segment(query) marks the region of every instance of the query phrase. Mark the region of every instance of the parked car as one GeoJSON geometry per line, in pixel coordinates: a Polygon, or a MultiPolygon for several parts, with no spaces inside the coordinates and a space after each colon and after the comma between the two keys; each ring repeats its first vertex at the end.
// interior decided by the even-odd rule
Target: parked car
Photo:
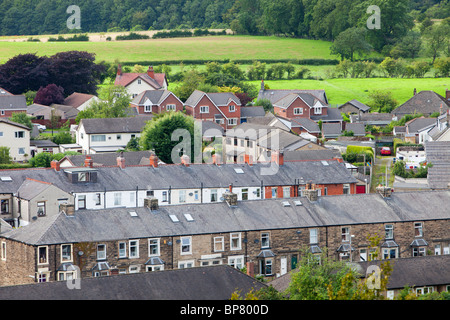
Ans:
{"type": "Polygon", "coordinates": [[[34,124],[38,129],[40,131],[45,131],[46,130],[46,126],[44,125],[38,124],[34,124]]]}
{"type": "Polygon", "coordinates": [[[391,155],[391,151],[389,147],[382,147],[381,152],[380,150],[381,155],[391,155]]]}

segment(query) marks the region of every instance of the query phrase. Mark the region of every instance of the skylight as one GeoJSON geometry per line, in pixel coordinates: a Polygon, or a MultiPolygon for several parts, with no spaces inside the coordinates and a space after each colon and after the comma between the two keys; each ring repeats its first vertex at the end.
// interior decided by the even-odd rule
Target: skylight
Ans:
{"type": "Polygon", "coordinates": [[[186,220],[192,222],[190,221],[194,221],[193,216],[192,218],[191,214],[185,213],[184,215],[186,219],[186,220]]]}
{"type": "Polygon", "coordinates": [[[137,217],[137,215],[138,217],[137,212],[133,211],[131,211],[129,212],[130,216],[135,217],[137,217]]]}
{"type": "Polygon", "coordinates": [[[327,166],[329,165],[327,161],[323,160],[321,161],[322,165],[327,166]]]}
{"type": "Polygon", "coordinates": [[[4,177],[0,177],[1,181],[12,181],[12,178],[8,176],[2,176],[4,177]]]}
{"type": "Polygon", "coordinates": [[[177,216],[173,215],[169,215],[170,219],[171,217],[172,222],[179,222],[179,218],[178,220],[177,216]]]}
{"type": "Polygon", "coordinates": [[[286,207],[290,206],[290,203],[287,201],[283,201],[282,203],[284,207],[286,207]]]}
{"type": "Polygon", "coordinates": [[[302,204],[303,203],[299,200],[295,200],[294,203],[296,206],[301,206],[302,204]]]}
{"type": "Polygon", "coordinates": [[[244,173],[243,169],[239,168],[234,168],[234,171],[239,174],[243,174],[244,173]]]}

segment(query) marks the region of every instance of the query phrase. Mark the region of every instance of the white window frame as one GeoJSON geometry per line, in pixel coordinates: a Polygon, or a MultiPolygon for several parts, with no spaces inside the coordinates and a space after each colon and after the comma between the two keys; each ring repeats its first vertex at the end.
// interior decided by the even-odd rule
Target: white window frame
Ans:
{"type": "Polygon", "coordinates": [[[20,139],[25,138],[25,131],[16,131],[15,134],[15,138],[19,138],[20,139]]]}
{"type": "Polygon", "coordinates": [[[230,233],[230,250],[241,250],[242,248],[242,236],[240,232],[236,233],[230,233]],[[233,242],[237,242],[236,244],[233,242]]]}
{"type": "Polygon", "coordinates": [[[152,105],[148,104],[144,105],[144,112],[149,113],[153,112],[152,111],[152,105]]]}
{"type": "Polygon", "coordinates": [[[244,257],[243,255],[240,255],[236,256],[229,256],[228,259],[228,265],[229,265],[237,269],[241,269],[244,268],[244,257]]]}
{"type": "Polygon", "coordinates": [[[188,255],[192,254],[192,238],[191,236],[187,236],[185,237],[180,237],[180,255],[188,255]]]}
{"type": "Polygon", "coordinates": [[[214,237],[213,242],[213,251],[216,252],[223,252],[224,250],[224,237],[222,236],[218,236],[220,237],[214,237]]]}
{"type": "Polygon", "coordinates": [[[322,106],[314,106],[314,114],[322,114],[322,106]]]}
{"type": "Polygon", "coordinates": [[[105,142],[106,140],[106,135],[92,135],[91,138],[91,142],[105,142]]]}
{"type": "Polygon", "coordinates": [[[283,190],[283,198],[290,198],[290,194],[291,188],[289,187],[284,187],[282,188],[283,190]]]}
{"type": "Polygon", "coordinates": [[[236,106],[234,104],[230,104],[229,107],[229,112],[235,112],[236,110],[236,106]]]}
{"type": "Polygon", "coordinates": [[[202,114],[209,113],[209,106],[200,106],[200,113],[202,114]]]}
{"type": "Polygon", "coordinates": [[[152,238],[148,239],[148,251],[149,255],[147,256],[151,257],[156,256],[160,256],[160,239],[158,238],[152,238]],[[156,252],[154,253],[152,253],[152,248],[156,248],[156,252]]]}
{"type": "Polygon", "coordinates": [[[2,261],[6,261],[7,257],[7,247],[6,242],[3,241],[1,244],[1,259],[2,261]]]}
{"type": "Polygon", "coordinates": [[[163,271],[164,269],[164,265],[162,264],[158,265],[147,265],[146,268],[146,272],[148,272],[163,271]]]}
{"type": "Polygon", "coordinates": [[[118,257],[121,258],[126,258],[127,256],[127,243],[125,241],[121,241],[120,243],[119,241],[118,248],[118,257]],[[121,248],[121,245],[123,245],[123,248],[121,248]]]}
{"type": "Polygon", "coordinates": [[[303,115],[303,108],[299,108],[301,107],[297,108],[294,108],[293,110],[293,114],[296,115],[303,115]]]}
{"type": "Polygon", "coordinates": [[[228,118],[227,120],[227,124],[230,125],[237,125],[237,118],[228,118]]]}
{"type": "Polygon", "coordinates": [[[61,262],[61,263],[66,262],[72,262],[73,260],[73,245],[71,244],[62,244],[60,248],[61,262]],[[64,258],[63,252],[63,248],[68,246],[69,248],[70,246],[70,257],[68,258],[64,258]]]}
{"type": "Polygon", "coordinates": [[[179,261],[178,264],[178,269],[192,268],[195,267],[195,261],[193,260],[182,260],[184,261],[179,261]]]}
{"type": "Polygon", "coordinates": [[[107,255],[106,253],[107,247],[106,249],[106,244],[98,244],[97,247],[97,260],[106,260],[107,255]],[[99,248],[103,247],[103,250],[99,248]]]}
{"type": "Polygon", "coordinates": [[[261,249],[263,249],[270,248],[270,233],[268,232],[262,232],[261,235],[261,249]]]}
{"type": "Polygon", "coordinates": [[[318,244],[318,234],[319,230],[316,228],[314,228],[309,230],[310,235],[309,240],[310,238],[310,244],[318,244]]]}
{"type": "Polygon", "coordinates": [[[415,237],[422,237],[423,235],[423,224],[421,222],[418,222],[414,223],[414,229],[415,237]]]}
{"type": "Polygon", "coordinates": [[[36,213],[38,217],[42,217],[46,216],[46,201],[41,201],[37,202],[37,211],[36,213]]]}
{"type": "Polygon", "coordinates": [[[176,105],[174,104],[167,104],[166,107],[166,111],[176,111],[176,105]]]}
{"type": "Polygon", "coordinates": [[[129,252],[128,250],[129,257],[130,259],[134,259],[139,258],[139,240],[129,240],[129,252]],[[135,253],[133,255],[132,253],[132,249],[135,249],[135,253]],[[134,243],[136,244],[133,244],[134,243]]]}
{"type": "Polygon", "coordinates": [[[393,239],[394,237],[394,228],[393,224],[388,224],[386,225],[385,226],[385,239],[393,239]]]}
{"type": "Polygon", "coordinates": [[[348,227],[341,227],[341,236],[342,242],[349,242],[350,240],[350,228],[348,227]]]}
{"type": "Polygon", "coordinates": [[[218,200],[218,190],[216,189],[211,189],[210,196],[210,202],[217,202],[218,200]]]}
{"type": "Polygon", "coordinates": [[[114,195],[114,205],[116,206],[120,206],[122,203],[122,194],[119,192],[115,192],[114,195]]]}
{"type": "Polygon", "coordinates": [[[49,263],[48,260],[48,246],[38,246],[37,251],[37,264],[40,265],[45,265],[49,263]],[[41,249],[45,249],[45,261],[41,261],[40,256],[40,251],[41,249]]]}
{"type": "Polygon", "coordinates": [[[130,265],[129,268],[128,272],[131,274],[134,273],[139,273],[140,271],[141,266],[139,265],[130,265]]]}

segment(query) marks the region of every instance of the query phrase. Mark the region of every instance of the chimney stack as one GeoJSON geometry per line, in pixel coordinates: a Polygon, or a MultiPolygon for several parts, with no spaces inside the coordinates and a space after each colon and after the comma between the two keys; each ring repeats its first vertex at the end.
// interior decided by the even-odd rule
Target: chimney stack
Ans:
{"type": "Polygon", "coordinates": [[[237,198],[237,194],[232,192],[232,186],[230,183],[229,188],[229,189],[223,193],[223,197],[225,201],[226,201],[229,206],[237,206],[238,202],[237,198]]]}
{"type": "Polygon", "coordinates": [[[158,157],[154,154],[152,154],[149,159],[150,159],[150,166],[154,166],[152,167],[156,168],[158,167],[158,157]]]}
{"type": "Polygon", "coordinates": [[[158,210],[159,208],[159,203],[157,198],[153,197],[148,197],[144,199],[144,207],[146,207],[150,209],[151,210],[158,210]]]}
{"type": "Polygon", "coordinates": [[[414,88],[413,95],[416,95],[417,91],[416,88],[414,88]]]}
{"type": "Polygon", "coordinates": [[[154,71],[152,66],[149,66],[148,71],[147,69],[147,74],[150,78],[154,79],[154,71]]]}
{"type": "Polygon", "coordinates": [[[56,171],[60,171],[60,162],[56,160],[52,160],[51,163],[51,168],[55,170],[56,171]]]}
{"type": "Polygon", "coordinates": [[[120,156],[117,157],[117,166],[118,166],[122,169],[126,168],[125,167],[125,157],[124,159],[123,154],[121,151],[120,156]]]}
{"type": "Polygon", "coordinates": [[[279,151],[272,151],[271,156],[271,160],[276,163],[280,166],[284,164],[284,155],[282,150],[277,150],[279,151]]]}
{"type": "Polygon", "coordinates": [[[306,188],[303,191],[303,193],[310,202],[314,202],[318,200],[318,194],[319,190],[316,190],[314,183],[313,185],[311,180],[306,184],[306,188]]]}
{"type": "Polygon", "coordinates": [[[253,162],[253,157],[251,155],[245,154],[244,157],[244,162],[248,164],[250,166],[252,166],[253,162]]]}
{"type": "Polygon", "coordinates": [[[216,153],[212,155],[212,163],[218,165],[222,164],[221,163],[221,158],[220,154],[216,153]]]}
{"type": "Polygon", "coordinates": [[[181,158],[181,162],[184,166],[188,167],[190,164],[190,160],[189,156],[185,155],[184,154],[181,158]]]}
{"type": "Polygon", "coordinates": [[[384,198],[390,198],[392,191],[393,191],[391,187],[379,185],[376,187],[376,191],[384,198]]]}
{"type": "Polygon", "coordinates": [[[73,216],[75,211],[74,206],[73,204],[66,203],[62,203],[59,208],[60,212],[64,212],[66,215],[67,216],[73,216]]]}
{"type": "Polygon", "coordinates": [[[120,76],[122,75],[122,68],[120,63],[118,66],[117,73],[117,75],[120,76]]]}
{"type": "Polygon", "coordinates": [[[84,163],[85,168],[86,167],[93,168],[93,161],[91,157],[90,156],[86,156],[84,163]]]}
{"type": "Polygon", "coordinates": [[[446,92],[446,100],[450,102],[450,91],[447,87],[446,92]]]}

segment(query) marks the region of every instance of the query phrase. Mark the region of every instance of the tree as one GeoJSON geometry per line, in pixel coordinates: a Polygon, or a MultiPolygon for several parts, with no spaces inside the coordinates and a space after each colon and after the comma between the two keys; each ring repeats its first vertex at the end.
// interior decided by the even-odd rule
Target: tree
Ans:
{"type": "Polygon", "coordinates": [[[11,163],[11,159],[9,151],[10,151],[10,148],[5,146],[0,146],[0,164],[7,164],[11,163]]]}
{"type": "Polygon", "coordinates": [[[198,70],[194,69],[190,69],[190,70],[184,72],[182,83],[176,87],[173,91],[175,95],[181,99],[182,101],[186,101],[192,93],[196,90],[200,83],[204,82],[204,78],[203,76],[198,70]]]}
{"type": "Polygon", "coordinates": [[[437,73],[442,77],[449,77],[450,75],[450,57],[445,57],[447,58],[437,58],[434,64],[434,68],[436,68],[438,72],[437,73]]]}
{"type": "Polygon", "coordinates": [[[32,158],[30,159],[29,163],[34,167],[50,167],[53,157],[51,153],[43,152],[41,153],[39,153],[32,158]]]}
{"type": "Polygon", "coordinates": [[[353,61],[355,53],[362,55],[369,53],[371,51],[372,47],[365,39],[366,30],[364,28],[352,27],[342,32],[338,35],[333,43],[330,48],[331,54],[341,55],[341,60],[348,59],[353,61]]]}
{"type": "Polygon", "coordinates": [[[143,150],[153,150],[164,163],[177,163],[182,155],[186,153],[192,160],[194,153],[194,121],[193,117],[184,114],[180,112],[167,112],[155,116],[152,120],[147,123],[142,132],[139,142],[139,144],[143,150]],[[176,141],[172,141],[172,134],[178,129],[188,136],[184,137],[191,141],[185,141],[182,137],[181,141],[175,136],[176,141]]]}
{"type": "Polygon", "coordinates": [[[33,127],[33,125],[31,121],[32,117],[27,115],[25,112],[16,112],[15,114],[14,112],[10,118],[11,121],[22,124],[30,128],[31,130],[33,127]]]}
{"type": "Polygon", "coordinates": [[[440,24],[438,25],[434,25],[425,31],[423,35],[426,40],[427,47],[427,53],[432,59],[432,63],[433,65],[437,57],[439,57],[440,53],[444,51],[450,40],[450,26],[447,24],[440,24]]]}
{"type": "Polygon", "coordinates": [[[392,92],[388,91],[375,90],[370,93],[369,96],[371,100],[368,105],[370,106],[372,110],[376,110],[379,112],[384,112],[388,113],[390,112],[397,106],[398,102],[392,97],[392,92]]]}
{"type": "Polygon", "coordinates": [[[394,58],[398,58],[402,57],[405,58],[410,58],[415,59],[419,53],[422,47],[422,43],[421,34],[415,31],[409,31],[393,48],[390,52],[390,56],[394,58]]]}
{"type": "Polygon", "coordinates": [[[97,95],[97,86],[101,77],[101,73],[105,72],[105,66],[100,64],[95,64],[95,54],[83,51],[67,51],[65,52],[60,52],[50,57],[51,62],[48,68],[49,79],[48,79],[49,83],[54,83],[64,88],[64,92],[66,97],[75,92],[97,95]]]}
{"type": "Polygon", "coordinates": [[[80,120],[84,118],[107,118],[128,117],[128,110],[131,98],[126,88],[123,87],[123,86],[112,85],[101,88],[99,95],[100,100],[94,102],[88,107],[78,113],[76,118],[76,122],[79,123],[80,120]]]}
{"type": "Polygon", "coordinates": [[[62,104],[64,101],[64,89],[60,86],[55,85],[57,84],[50,84],[48,85],[40,88],[37,92],[33,102],[37,104],[41,104],[44,105],[49,106],[54,103],[57,104],[62,104]]]}
{"type": "Polygon", "coordinates": [[[0,86],[13,94],[21,94],[30,91],[37,91],[42,86],[47,85],[48,74],[47,70],[49,59],[45,57],[39,57],[35,54],[29,54],[20,54],[10,59],[4,64],[0,65],[0,86]]]}

